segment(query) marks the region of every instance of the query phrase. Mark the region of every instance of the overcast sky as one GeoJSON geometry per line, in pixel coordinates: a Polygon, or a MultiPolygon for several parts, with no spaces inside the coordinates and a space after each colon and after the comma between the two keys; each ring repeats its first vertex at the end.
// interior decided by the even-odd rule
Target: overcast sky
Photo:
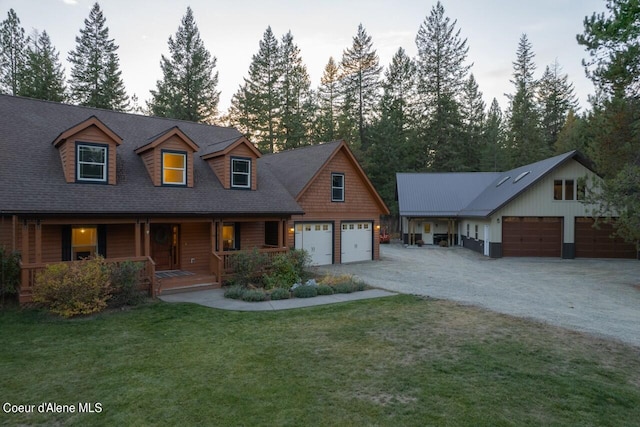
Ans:
{"type": "MultiPolygon", "coordinates": [[[[361,22],[371,37],[382,66],[386,67],[399,47],[403,47],[411,57],[416,55],[415,36],[436,2],[411,0],[233,0],[101,0],[100,5],[105,15],[110,34],[117,44],[123,78],[129,95],[136,93],[141,100],[147,100],[161,75],[160,56],[168,54],[167,39],[176,32],[187,6],[191,6],[205,46],[216,57],[219,74],[220,110],[225,112],[233,95],[247,74],[252,55],[256,53],[264,32],[269,24],[278,39],[291,30],[312,80],[312,87],[316,88],[328,59],[332,56],[339,61],[345,48],[349,47],[361,22]]],[[[521,34],[526,33],[533,47],[537,68],[535,77],[539,79],[546,65],[551,64],[556,58],[573,83],[581,105],[587,107],[587,95],[593,92],[593,86],[586,77],[581,62],[587,53],[576,43],[576,34],[582,33],[584,16],[605,11],[605,0],[442,0],[446,16],[456,21],[461,37],[467,39],[469,50],[468,61],[488,105],[495,96],[504,110],[507,105],[506,93],[513,93],[512,66],[521,34]]],[[[10,7],[14,9],[28,34],[35,29],[48,32],[68,74],[70,68],[66,60],[68,53],[75,48],[75,40],[95,0],[0,0],[0,12],[5,20],[10,7]]]]}

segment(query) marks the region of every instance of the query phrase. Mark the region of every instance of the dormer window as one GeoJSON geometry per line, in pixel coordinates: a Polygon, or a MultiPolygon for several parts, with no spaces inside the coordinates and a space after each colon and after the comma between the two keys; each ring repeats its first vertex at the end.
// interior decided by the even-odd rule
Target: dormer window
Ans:
{"type": "Polygon", "coordinates": [[[99,144],[77,143],[76,147],[76,157],[77,161],[76,178],[78,182],[85,182],[106,183],[108,175],[108,145],[99,144]]]}
{"type": "Polygon", "coordinates": [[[242,188],[247,189],[251,188],[251,159],[241,158],[231,158],[231,188],[242,188]]]}
{"type": "Polygon", "coordinates": [[[186,152],[167,151],[163,150],[162,153],[162,185],[168,185],[185,186],[187,183],[187,156],[186,152]]]}

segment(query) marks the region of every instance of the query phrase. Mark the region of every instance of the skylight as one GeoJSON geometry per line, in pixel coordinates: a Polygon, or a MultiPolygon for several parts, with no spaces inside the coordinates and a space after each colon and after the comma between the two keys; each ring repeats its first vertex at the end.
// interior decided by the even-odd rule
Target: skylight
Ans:
{"type": "Polygon", "coordinates": [[[531,171],[527,171],[520,174],[514,179],[513,183],[516,183],[526,176],[530,173],[531,173],[531,171]]]}
{"type": "Polygon", "coordinates": [[[511,178],[509,177],[511,176],[506,176],[502,178],[496,185],[496,187],[498,187],[511,178]]]}

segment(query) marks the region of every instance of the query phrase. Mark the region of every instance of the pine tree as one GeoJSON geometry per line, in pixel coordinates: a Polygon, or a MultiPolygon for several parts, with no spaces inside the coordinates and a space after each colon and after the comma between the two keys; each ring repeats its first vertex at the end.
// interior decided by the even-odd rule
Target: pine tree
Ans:
{"type": "Polygon", "coordinates": [[[573,84],[568,82],[568,75],[561,73],[561,68],[557,60],[551,66],[547,66],[538,84],[538,100],[541,119],[541,130],[543,139],[550,152],[552,152],[560,132],[567,119],[567,116],[570,110],[577,110],[578,104],[574,91],[573,84]]]}
{"type": "Polygon", "coordinates": [[[289,31],[283,38],[280,46],[281,78],[278,86],[281,94],[282,104],[281,128],[283,133],[278,150],[292,149],[308,143],[309,132],[314,114],[312,93],[310,87],[310,79],[306,67],[303,63],[298,46],[293,41],[293,34],[289,31]]]}
{"type": "Polygon", "coordinates": [[[10,9],[7,18],[0,25],[0,92],[13,95],[17,95],[20,91],[22,86],[22,78],[27,62],[27,52],[26,47],[29,42],[29,38],[25,36],[25,30],[20,25],[20,21],[14,9],[10,9]]]}
{"type": "Polygon", "coordinates": [[[462,152],[459,153],[459,158],[464,167],[468,171],[476,171],[480,170],[480,156],[483,149],[483,132],[485,124],[485,104],[482,98],[482,92],[479,91],[478,85],[473,74],[471,74],[463,87],[461,103],[462,127],[462,152]]]}
{"type": "Polygon", "coordinates": [[[399,171],[410,171],[415,170],[415,64],[401,47],[394,56],[386,72],[382,85],[384,90],[380,103],[378,120],[374,123],[371,139],[371,143],[364,158],[363,166],[372,182],[393,213],[397,213],[397,203],[395,199],[395,173],[399,171]]]}
{"type": "Polygon", "coordinates": [[[532,46],[525,33],[519,40],[516,60],[513,64],[514,77],[511,81],[515,87],[515,93],[508,95],[510,103],[507,113],[507,147],[509,160],[508,167],[515,167],[534,162],[546,158],[551,154],[549,148],[544,142],[540,130],[539,124],[540,120],[535,97],[537,82],[534,78],[534,73],[536,68],[532,46]]]}
{"type": "Polygon", "coordinates": [[[339,113],[339,93],[340,88],[339,69],[332,56],[328,62],[324,69],[317,92],[318,106],[318,113],[315,125],[315,139],[318,141],[332,141],[337,139],[337,131],[338,125],[337,120],[339,113]]]}
{"type": "Polygon", "coordinates": [[[194,19],[192,10],[189,6],[174,37],[169,37],[168,44],[170,55],[169,59],[162,54],[161,65],[164,79],[157,81],[157,89],[151,91],[152,99],[149,103],[149,109],[153,115],[197,122],[204,122],[211,123],[216,116],[220,93],[216,90],[218,82],[218,73],[214,72],[217,60],[205,47],[194,19]]]}
{"type": "Polygon", "coordinates": [[[278,42],[269,26],[265,32],[262,39],[259,43],[259,52],[253,55],[248,77],[244,79],[244,83],[234,95],[232,101],[232,108],[230,112],[230,121],[241,129],[249,129],[252,136],[252,140],[262,152],[274,152],[279,143],[281,108],[282,103],[278,85],[282,74],[280,56],[280,50],[278,42]]]}
{"type": "Polygon", "coordinates": [[[27,48],[28,58],[23,80],[24,83],[19,91],[18,95],[39,99],[61,102],[66,101],[66,93],[64,71],[59,59],[59,54],[54,48],[46,31],[34,35],[31,42],[27,48]]]}
{"type": "Polygon", "coordinates": [[[365,150],[368,143],[366,129],[374,117],[376,107],[379,97],[380,85],[379,80],[382,69],[379,65],[379,58],[373,47],[372,39],[367,33],[362,24],[360,24],[351,47],[344,50],[341,65],[342,74],[341,78],[343,127],[348,126],[353,128],[349,135],[356,138],[349,141],[354,148],[365,150]]]}
{"type": "Polygon", "coordinates": [[[483,141],[480,156],[480,161],[479,170],[484,171],[500,171],[506,168],[504,156],[504,141],[503,116],[500,107],[496,98],[494,97],[487,113],[485,125],[483,131],[483,141]]]}
{"type": "Polygon", "coordinates": [[[71,77],[69,81],[71,99],[79,105],[123,111],[127,111],[129,103],[119,67],[119,59],[116,53],[118,48],[113,39],[109,39],[109,29],[105,26],[106,20],[98,3],[95,3],[91,10],[88,18],[84,20],[85,27],[80,30],[80,35],[76,37],[76,48],[69,53],[68,60],[72,64],[71,77]]]}
{"type": "Polygon", "coordinates": [[[436,170],[451,171],[464,170],[468,167],[459,161],[458,156],[462,152],[460,129],[462,122],[459,95],[462,91],[470,65],[465,65],[468,50],[466,39],[461,39],[460,30],[456,30],[456,21],[450,22],[441,3],[437,2],[420,27],[416,39],[418,54],[417,60],[418,68],[418,94],[421,106],[421,113],[425,120],[422,126],[422,140],[425,144],[420,151],[424,166],[436,170]]]}
{"type": "Polygon", "coordinates": [[[569,110],[569,111],[565,122],[557,137],[554,148],[555,154],[560,154],[568,152],[568,151],[577,150],[585,154],[587,153],[587,141],[588,137],[586,128],[587,124],[586,119],[576,114],[573,109],[569,110]]]}

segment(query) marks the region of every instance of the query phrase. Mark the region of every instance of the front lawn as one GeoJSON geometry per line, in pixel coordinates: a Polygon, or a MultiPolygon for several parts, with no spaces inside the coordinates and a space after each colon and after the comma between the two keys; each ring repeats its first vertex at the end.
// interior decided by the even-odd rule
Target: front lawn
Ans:
{"type": "Polygon", "coordinates": [[[40,312],[11,310],[0,313],[0,405],[0,424],[17,425],[342,425],[634,425],[640,418],[640,349],[444,301],[425,300],[407,295],[282,312],[228,312],[187,304],[155,303],[127,311],[107,313],[87,318],[62,320],[40,312]],[[81,403],[100,403],[100,413],[5,414],[4,403],[29,405],[52,402],[77,409],[81,403]]]}

